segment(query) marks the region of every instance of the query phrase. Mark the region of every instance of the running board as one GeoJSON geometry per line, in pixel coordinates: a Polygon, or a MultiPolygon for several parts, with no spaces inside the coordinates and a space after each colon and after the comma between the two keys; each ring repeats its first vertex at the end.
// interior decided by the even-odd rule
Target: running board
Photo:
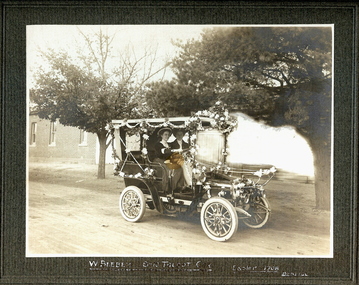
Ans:
{"type": "MultiPolygon", "coordinates": [[[[188,206],[191,205],[192,201],[180,199],[176,199],[176,198],[172,200],[175,204],[180,205],[184,205],[188,206]]],[[[160,199],[164,202],[169,202],[168,198],[166,197],[161,196],[160,199]]]]}

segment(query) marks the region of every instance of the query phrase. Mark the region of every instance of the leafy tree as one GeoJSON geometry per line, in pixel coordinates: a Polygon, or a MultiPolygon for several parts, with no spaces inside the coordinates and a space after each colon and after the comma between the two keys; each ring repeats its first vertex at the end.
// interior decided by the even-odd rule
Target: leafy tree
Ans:
{"type": "Polygon", "coordinates": [[[120,59],[117,63],[112,50],[112,43],[115,35],[110,36],[105,34],[101,30],[92,35],[87,35],[79,30],[85,44],[76,52],[76,56],[71,57],[68,51],[57,51],[49,49],[41,52],[42,56],[46,61],[48,66],[40,67],[34,75],[36,85],[30,91],[30,99],[34,104],[40,118],[52,120],[59,119],[60,124],[76,127],[97,134],[100,147],[98,171],[98,178],[105,178],[105,164],[106,150],[109,145],[107,138],[108,134],[105,126],[114,118],[135,118],[149,116],[152,111],[147,107],[143,94],[144,84],[154,75],[165,67],[154,70],[155,55],[148,50],[138,58],[130,51],[120,54],[120,59]],[[115,66],[111,69],[109,65],[110,61],[115,66]],[[143,65],[147,65],[147,69],[143,70],[143,65]]]}
{"type": "Polygon", "coordinates": [[[325,27],[228,27],[203,30],[200,40],[191,40],[184,43],[176,42],[182,52],[171,63],[176,76],[173,80],[161,83],[152,84],[147,95],[149,105],[163,115],[186,115],[196,110],[210,107],[219,98],[226,103],[231,111],[240,111],[271,126],[291,125],[306,139],[312,150],[314,157],[316,200],[317,208],[330,209],[331,98],[332,86],[331,74],[332,62],[331,28],[325,27]],[[160,107],[156,102],[161,102],[160,107]]]}

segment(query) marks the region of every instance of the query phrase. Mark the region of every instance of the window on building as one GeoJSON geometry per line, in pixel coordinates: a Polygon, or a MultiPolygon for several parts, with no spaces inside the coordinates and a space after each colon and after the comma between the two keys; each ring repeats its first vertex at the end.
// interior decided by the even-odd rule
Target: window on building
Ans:
{"type": "Polygon", "coordinates": [[[54,122],[50,122],[50,132],[49,145],[55,145],[55,141],[56,129],[57,122],[56,121],[54,122]]]}
{"type": "Polygon", "coordinates": [[[82,146],[87,146],[87,137],[88,133],[85,131],[80,129],[80,138],[79,145],[82,146]]]}
{"type": "Polygon", "coordinates": [[[32,122],[31,125],[30,140],[30,145],[35,145],[36,143],[36,138],[37,124],[36,122],[32,122]]]}

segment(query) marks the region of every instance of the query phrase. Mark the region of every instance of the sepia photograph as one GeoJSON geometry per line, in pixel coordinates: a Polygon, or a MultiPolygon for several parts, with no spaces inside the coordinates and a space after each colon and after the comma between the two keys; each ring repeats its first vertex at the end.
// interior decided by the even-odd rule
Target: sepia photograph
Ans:
{"type": "Polygon", "coordinates": [[[26,257],[87,256],[159,256],[242,257],[332,257],[332,191],[333,25],[319,25],[242,26],[236,25],[119,25],[103,26],[49,25],[28,25],[27,30],[27,71],[28,111],[26,257]]]}
{"type": "Polygon", "coordinates": [[[357,23],[358,3],[311,2],[140,1],[23,1],[2,2],[2,60],[1,131],[0,284],[324,284],[353,285],[358,283],[358,172],[357,23]]]}

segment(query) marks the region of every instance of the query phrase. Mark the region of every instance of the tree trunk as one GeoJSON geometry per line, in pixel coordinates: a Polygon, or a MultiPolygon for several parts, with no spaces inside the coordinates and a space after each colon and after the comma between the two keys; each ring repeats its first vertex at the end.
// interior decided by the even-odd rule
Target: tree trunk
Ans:
{"type": "Polygon", "coordinates": [[[324,145],[317,142],[312,141],[311,145],[313,153],[314,159],[315,188],[316,204],[316,208],[322,210],[330,210],[331,202],[331,158],[330,147],[324,145]]]}
{"type": "Polygon", "coordinates": [[[107,131],[99,131],[97,134],[99,142],[100,149],[99,150],[99,156],[98,173],[97,178],[100,179],[105,179],[105,172],[106,154],[106,150],[107,148],[106,143],[107,135],[106,137],[107,131]]]}

